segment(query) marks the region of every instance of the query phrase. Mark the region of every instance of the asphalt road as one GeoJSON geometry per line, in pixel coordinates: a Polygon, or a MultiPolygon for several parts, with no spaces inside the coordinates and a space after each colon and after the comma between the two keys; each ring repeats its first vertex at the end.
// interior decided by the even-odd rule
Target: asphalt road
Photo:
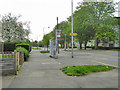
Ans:
{"type": "MultiPolygon", "coordinates": [[[[74,50],[74,58],[71,58],[71,53],[70,51],[66,51],[60,50],[60,54],[58,55],[58,59],[51,58],[50,59],[49,54],[42,54],[38,53],[41,51],[37,50],[33,50],[28,61],[24,63],[23,68],[22,66],[22,71],[16,76],[6,83],[8,85],[3,85],[3,88],[118,88],[118,71],[117,69],[105,72],[101,72],[89,74],[90,75],[82,76],[78,77],[68,76],[59,69],[65,66],[80,65],[87,65],[85,64],[93,65],[100,64],[105,65],[107,64],[117,66],[118,64],[118,52],[114,51],[96,51],[91,50],[83,51],[85,50],[80,51],[78,50],[74,50]]],[[[4,83],[4,80],[3,81],[4,83]]]]}

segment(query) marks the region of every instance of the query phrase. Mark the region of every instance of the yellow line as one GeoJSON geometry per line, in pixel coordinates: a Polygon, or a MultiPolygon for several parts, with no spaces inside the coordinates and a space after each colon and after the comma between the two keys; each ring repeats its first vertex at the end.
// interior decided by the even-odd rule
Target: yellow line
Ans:
{"type": "Polygon", "coordinates": [[[105,65],[116,67],[119,67],[117,66],[108,64],[101,62],[99,62],[95,60],[92,61],[105,65]]]}
{"type": "Polygon", "coordinates": [[[107,60],[107,58],[100,58],[100,60],[107,60]]]}

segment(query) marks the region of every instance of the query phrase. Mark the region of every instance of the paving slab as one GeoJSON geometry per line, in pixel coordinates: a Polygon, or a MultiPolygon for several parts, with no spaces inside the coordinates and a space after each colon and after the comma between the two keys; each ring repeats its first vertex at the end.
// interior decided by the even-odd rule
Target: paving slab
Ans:
{"type": "Polygon", "coordinates": [[[76,77],[74,76],[68,76],[59,69],[65,66],[80,65],[84,65],[88,64],[90,65],[97,64],[97,65],[101,63],[93,62],[95,52],[89,51],[88,52],[82,51],[76,51],[77,56],[75,56],[73,60],[71,57],[71,52],[66,52],[62,50],[60,50],[60,55],[59,53],[58,59],[51,58],[50,59],[49,54],[40,54],[40,51],[38,50],[33,50],[30,55],[29,60],[25,62],[22,68],[21,72],[19,72],[19,74],[13,78],[11,83],[5,88],[118,88],[118,71],[117,69],[105,72],[103,72],[93,73],[88,75],[76,77]]]}

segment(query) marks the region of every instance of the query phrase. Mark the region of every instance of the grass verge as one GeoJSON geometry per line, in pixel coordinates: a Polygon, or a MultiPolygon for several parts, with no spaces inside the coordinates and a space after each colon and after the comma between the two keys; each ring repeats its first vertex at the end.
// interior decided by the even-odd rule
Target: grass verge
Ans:
{"type": "Polygon", "coordinates": [[[40,53],[49,53],[49,51],[40,51],[40,53]]]}
{"type": "Polygon", "coordinates": [[[108,71],[110,70],[118,68],[117,67],[102,65],[84,65],[82,66],[69,66],[61,68],[62,71],[69,76],[80,76],[87,75],[94,72],[108,71]]]}

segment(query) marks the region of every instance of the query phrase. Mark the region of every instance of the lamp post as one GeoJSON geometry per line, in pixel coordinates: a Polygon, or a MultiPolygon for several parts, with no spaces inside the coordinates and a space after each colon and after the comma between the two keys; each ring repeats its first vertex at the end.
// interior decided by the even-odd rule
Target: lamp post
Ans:
{"type": "MultiPolygon", "coordinates": [[[[71,0],[71,18],[72,22],[71,23],[72,29],[71,33],[73,33],[73,0],[71,0]]],[[[74,57],[73,54],[73,36],[71,36],[72,38],[72,59],[74,57]]]]}
{"type": "MultiPolygon", "coordinates": [[[[43,28],[43,39],[45,34],[44,30],[46,27],[44,27],[43,28]]],[[[44,45],[44,52],[45,50],[45,43],[44,45]]],[[[51,28],[49,27],[47,27],[47,28],[51,28]]]]}

